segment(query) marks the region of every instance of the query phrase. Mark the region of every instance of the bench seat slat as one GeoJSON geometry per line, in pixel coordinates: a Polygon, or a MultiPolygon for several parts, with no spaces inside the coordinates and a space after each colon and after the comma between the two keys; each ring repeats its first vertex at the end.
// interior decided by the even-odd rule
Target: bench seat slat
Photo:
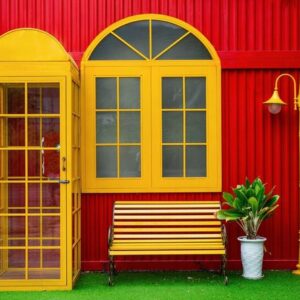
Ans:
{"type": "MultiPolygon", "coordinates": [[[[184,239],[151,239],[151,243],[199,243],[197,242],[204,243],[222,243],[222,239],[220,238],[213,238],[207,239],[209,238],[195,239],[186,239],[182,238],[184,239]]],[[[141,239],[137,240],[131,239],[114,239],[113,243],[114,245],[118,244],[129,243],[149,243],[149,239],[141,239]]]]}
{"type": "Polygon", "coordinates": [[[145,238],[149,239],[156,238],[199,238],[203,237],[210,238],[220,238],[221,236],[221,234],[114,234],[115,238],[139,238],[145,238]]]}
{"type": "Polygon", "coordinates": [[[149,228],[115,228],[114,231],[115,233],[126,232],[139,232],[137,233],[144,232],[191,232],[221,232],[221,231],[220,227],[205,227],[191,228],[183,227],[179,228],[169,227],[149,228]]]}
{"type": "Polygon", "coordinates": [[[219,209],[215,208],[217,209],[127,209],[125,210],[115,209],[115,214],[157,214],[161,213],[174,214],[179,214],[194,213],[192,214],[199,213],[213,213],[217,211],[219,209]]]}
{"type": "Polygon", "coordinates": [[[191,220],[191,219],[195,220],[216,219],[214,215],[115,215],[114,218],[116,220],[191,220]]]}
{"type": "Polygon", "coordinates": [[[113,256],[118,255],[123,255],[121,256],[130,255],[198,255],[196,254],[203,255],[207,255],[218,254],[223,255],[225,254],[225,250],[221,249],[214,250],[206,249],[198,250],[143,250],[145,251],[140,250],[134,251],[135,250],[123,251],[117,251],[119,250],[113,251],[109,251],[109,255],[113,256]]]}
{"type": "Polygon", "coordinates": [[[212,204],[207,203],[195,204],[189,203],[191,204],[126,204],[120,204],[115,205],[115,208],[118,209],[137,208],[188,208],[215,208],[219,209],[220,207],[221,206],[217,203],[212,204]]]}
{"type": "Polygon", "coordinates": [[[142,250],[153,249],[160,250],[160,249],[164,250],[169,249],[169,250],[184,249],[190,249],[188,250],[195,249],[193,250],[200,249],[224,249],[224,245],[220,243],[209,244],[205,243],[186,243],[188,244],[180,243],[170,243],[166,244],[158,243],[157,244],[153,243],[154,244],[146,243],[138,243],[136,244],[127,244],[117,245],[113,244],[111,247],[111,251],[118,250],[142,250]]]}
{"type": "Polygon", "coordinates": [[[174,201],[137,201],[133,200],[135,201],[115,201],[115,205],[132,204],[132,205],[139,204],[178,204],[216,204],[216,203],[220,205],[220,202],[218,201],[213,201],[209,200],[209,201],[204,200],[200,201],[189,201],[181,200],[183,201],[178,200],[174,201]]]}
{"type": "Polygon", "coordinates": [[[222,222],[218,221],[138,221],[134,222],[130,221],[115,221],[114,224],[116,226],[171,226],[175,226],[186,225],[195,226],[199,225],[200,226],[209,225],[213,226],[216,225],[220,226],[222,222]]]}

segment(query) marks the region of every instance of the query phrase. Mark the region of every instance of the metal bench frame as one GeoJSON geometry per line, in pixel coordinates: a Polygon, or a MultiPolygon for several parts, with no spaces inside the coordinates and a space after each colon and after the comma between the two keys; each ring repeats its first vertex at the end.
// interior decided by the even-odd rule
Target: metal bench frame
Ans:
{"type": "Polygon", "coordinates": [[[224,276],[224,284],[228,285],[228,278],[226,274],[227,256],[226,249],[227,241],[226,226],[215,218],[215,212],[220,208],[220,201],[115,201],[113,209],[112,225],[109,227],[108,237],[109,274],[108,283],[111,287],[114,282],[114,275],[116,275],[115,256],[132,255],[186,255],[190,254],[195,255],[221,255],[221,259],[220,274],[224,276]],[[176,243],[172,242],[175,241],[172,237],[176,238],[176,243]],[[179,248],[174,249],[174,245],[179,248]],[[190,227],[184,227],[188,224],[190,227]],[[195,245],[194,249],[191,245],[195,245]],[[133,249],[136,247],[141,249],[133,249]]]}

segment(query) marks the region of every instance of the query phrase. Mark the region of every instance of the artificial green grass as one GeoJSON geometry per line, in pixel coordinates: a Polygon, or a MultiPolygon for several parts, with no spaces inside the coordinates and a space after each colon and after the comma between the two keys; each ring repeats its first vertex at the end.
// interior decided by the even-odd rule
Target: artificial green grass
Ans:
{"type": "Polygon", "coordinates": [[[117,275],[115,279],[115,284],[112,288],[107,285],[107,275],[104,273],[83,273],[77,283],[75,288],[71,291],[37,292],[0,292],[0,300],[54,300],[58,299],[71,300],[93,300],[99,299],[103,300],[108,299],[112,300],[116,299],[121,300],[131,299],[138,300],[183,299],[195,299],[199,300],[203,299],[207,300],[212,299],[249,299],[253,300],[257,299],[264,300],[268,299],[277,300],[290,299],[288,300],[300,299],[300,276],[295,276],[289,271],[266,271],[264,279],[258,280],[247,280],[241,277],[240,273],[233,272],[229,273],[229,286],[223,286],[223,278],[219,275],[207,272],[122,272],[117,275]]]}

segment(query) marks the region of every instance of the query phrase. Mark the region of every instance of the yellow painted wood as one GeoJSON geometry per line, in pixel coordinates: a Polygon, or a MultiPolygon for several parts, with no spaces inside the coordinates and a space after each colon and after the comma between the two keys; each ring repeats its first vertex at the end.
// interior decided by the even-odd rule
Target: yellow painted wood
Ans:
{"type": "Polygon", "coordinates": [[[203,234],[115,234],[114,237],[115,238],[119,239],[124,238],[122,239],[129,238],[135,238],[137,239],[142,238],[146,238],[150,239],[155,238],[220,238],[221,236],[221,234],[205,234],[201,233],[203,234]]]}
{"type": "Polygon", "coordinates": [[[171,227],[164,228],[160,227],[161,228],[116,228],[114,229],[114,233],[129,232],[219,232],[221,231],[220,227],[213,228],[209,227],[189,228],[184,228],[186,227],[181,228],[177,228],[171,227]]]}
{"type": "Polygon", "coordinates": [[[219,249],[221,250],[145,250],[143,251],[139,250],[133,251],[135,250],[123,251],[109,251],[109,255],[113,256],[120,255],[124,256],[129,255],[197,255],[195,254],[204,255],[214,255],[218,254],[219,255],[223,255],[225,254],[225,250],[219,249]]]}
{"type": "Polygon", "coordinates": [[[116,220],[159,220],[184,220],[191,219],[195,220],[208,219],[215,219],[217,218],[213,215],[115,215],[114,218],[116,220]]]}
{"type": "Polygon", "coordinates": [[[134,204],[132,205],[139,204],[188,204],[186,205],[193,204],[216,204],[220,205],[219,201],[204,200],[202,201],[183,201],[185,200],[180,201],[176,200],[177,201],[172,200],[168,201],[154,201],[156,200],[150,201],[138,201],[140,200],[134,201],[129,201],[125,200],[127,201],[115,201],[115,205],[130,204],[134,204]]]}
{"type": "Polygon", "coordinates": [[[215,208],[219,209],[220,207],[220,205],[218,203],[214,204],[206,204],[202,203],[204,204],[152,204],[154,205],[148,204],[136,204],[138,205],[130,204],[132,205],[117,204],[115,205],[115,209],[137,208],[188,208],[215,208]]]}
{"type": "Polygon", "coordinates": [[[152,249],[161,250],[168,250],[185,249],[190,250],[195,249],[193,250],[204,249],[212,249],[210,250],[219,249],[224,249],[224,246],[221,244],[196,244],[192,243],[186,244],[181,243],[183,244],[178,243],[178,244],[174,243],[164,244],[156,244],[152,243],[154,244],[136,244],[132,245],[130,244],[116,245],[112,245],[110,248],[111,251],[120,250],[126,250],[124,251],[131,250],[148,250],[152,249]]]}
{"type": "Polygon", "coordinates": [[[167,213],[173,214],[176,213],[180,213],[184,214],[189,213],[213,213],[217,211],[217,209],[155,209],[149,210],[145,209],[127,210],[122,210],[116,209],[115,212],[115,214],[148,214],[167,213]]]}
{"type": "MultiPolygon", "coordinates": [[[[180,239],[174,239],[168,238],[170,239],[151,239],[151,243],[223,243],[221,238],[205,238],[199,239],[195,238],[185,239],[184,238],[180,239]]],[[[113,243],[114,245],[126,243],[148,243],[150,242],[149,239],[137,239],[139,240],[133,239],[120,239],[114,238],[113,243]]]]}
{"type": "Polygon", "coordinates": [[[187,225],[191,225],[189,226],[196,225],[194,226],[201,225],[219,225],[220,227],[221,223],[220,221],[162,221],[158,222],[156,221],[152,221],[146,222],[148,221],[134,222],[115,221],[114,223],[115,227],[120,226],[165,226],[169,226],[176,225],[174,226],[187,225]]]}

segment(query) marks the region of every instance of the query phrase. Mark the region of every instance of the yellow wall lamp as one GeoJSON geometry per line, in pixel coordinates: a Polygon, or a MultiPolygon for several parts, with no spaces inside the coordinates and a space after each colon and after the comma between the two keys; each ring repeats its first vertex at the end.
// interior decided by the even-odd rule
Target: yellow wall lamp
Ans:
{"type": "MultiPolygon", "coordinates": [[[[294,108],[295,110],[300,109],[300,85],[299,88],[299,92],[297,97],[296,86],[296,81],[294,77],[290,74],[286,73],[283,73],[276,78],[275,84],[274,91],[272,95],[268,100],[264,102],[268,107],[269,112],[272,114],[276,114],[280,112],[283,105],[287,105],[286,104],[280,97],[278,91],[278,81],[283,77],[288,77],[293,80],[294,98],[294,108]]],[[[296,266],[297,269],[293,271],[293,274],[300,275],[300,229],[299,232],[299,242],[298,263],[296,266]]],[[[299,125],[299,141],[300,139],[300,123],[299,125]]]]}
{"type": "Polygon", "coordinates": [[[297,97],[296,90],[296,81],[294,77],[290,74],[286,73],[283,73],[276,78],[275,84],[274,91],[272,95],[268,100],[264,102],[268,107],[269,112],[273,114],[277,114],[281,111],[282,105],[286,105],[286,104],[280,97],[278,91],[278,84],[279,80],[283,77],[287,77],[291,78],[293,82],[294,92],[294,109],[300,108],[300,86],[299,89],[299,93],[297,97]]]}

